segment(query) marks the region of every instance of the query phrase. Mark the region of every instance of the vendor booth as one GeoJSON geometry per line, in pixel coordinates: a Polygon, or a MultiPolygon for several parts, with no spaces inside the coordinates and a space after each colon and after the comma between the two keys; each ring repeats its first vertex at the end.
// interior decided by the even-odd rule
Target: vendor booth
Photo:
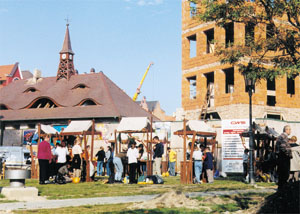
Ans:
{"type": "Polygon", "coordinates": [[[214,151],[216,143],[215,137],[216,139],[216,131],[213,129],[203,121],[193,120],[188,121],[184,120],[183,125],[183,129],[177,131],[173,134],[178,135],[183,137],[183,141],[184,157],[180,167],[181,183],[184,184],[189,184],[193,183],[193,160],[192,160],[196,138],[197,137],[200,142],[206,147],[207,145],[211,145],[212,147],[212,152],[215,152],[214,151]],[[187,161],[187,140],[188,136],[192,136],[192,141],[189,161],[187,161]]]}
{"type": "Polygon", "coordinates": [[[146,117],[123,117],[119,125],[115,131],[115,152],[117,153],[121,152],[122,136],[122,134],[126,134],[130,137],[137,139],[143,144],[145,149],[146,149],[147,155],[146,165],[147,167],[147,175],[152,175],[152,156],[153,158],[152,149],[152,135],[153,129],[152,122],[152,118],[151,116],[150,120],[146,117]]]}

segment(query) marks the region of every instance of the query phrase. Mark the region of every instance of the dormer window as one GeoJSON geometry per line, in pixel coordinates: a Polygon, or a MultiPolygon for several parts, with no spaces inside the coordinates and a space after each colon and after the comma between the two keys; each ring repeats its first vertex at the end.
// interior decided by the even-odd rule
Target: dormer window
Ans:
{"type": "Polygon", "coordinates": [[[50,99],[48,98],[40,98],[38,99],[28,106],[27,108],[55,108],[59,106],[50,99]]]}
{"type": "Polygon", "coordinates": [[[0,104],[0,110],[8,110],[9,108],[4,104],[0,104]]]}
{"type": "Polygon", "coordinates": [[[23,92],[25,93],[34,92],[38,91],[36,88],[32,87],[31,87],[27,89],[23,92]]]}
{"type": "Polygon", "coordinates": [[[84,84],[80,84],[76,85],[73,89],[81,89],[90,88],[84,84]]]}
{"type": "Polygon", "coordinates": [[[82,100],[77,106],[87,106],[100,105],[92,99],[84,99],[86,100],[82,100]]]}

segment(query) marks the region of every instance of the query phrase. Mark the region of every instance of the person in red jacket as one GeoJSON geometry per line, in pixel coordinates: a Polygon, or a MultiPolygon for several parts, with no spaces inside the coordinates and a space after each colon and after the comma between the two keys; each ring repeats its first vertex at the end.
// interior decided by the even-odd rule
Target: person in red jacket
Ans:
{"type": "Polygon", "coordinates": [[[42,184],[46,184],[50,183],[49,180],[49,164],[51,161],[51,157],[52,157],[51,153],[51,149],[49,141],[49,137],[48,134],[40,144],[39,142],[38,149],[38,158],[40,171],[39,175],[39,183],[42,184]]]}

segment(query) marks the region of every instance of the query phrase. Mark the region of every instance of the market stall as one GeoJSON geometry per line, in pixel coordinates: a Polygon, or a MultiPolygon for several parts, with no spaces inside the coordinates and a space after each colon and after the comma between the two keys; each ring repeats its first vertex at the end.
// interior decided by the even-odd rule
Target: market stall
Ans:
{"type": "Polygon", "coordinates": [[[192,160],[196,138],[198,136],[198,140],[204,144],[204,146],[211,145],[212,147],[212,152],[215,152],[214,151],[216,143],[215,137],[216,139],[216,131],[213,129],[203,121],[196,120],[192,120],[188,121],[184,120],[183,125],[183,129],[177,131],[173,134],[178,135],[183,137],[183,143],[184,157],[180,167],[181,171],[180,173],[181,177],[181,183],[184,184],[189,184],[193,183],[193,160],[192,160]],[[192,136],[192,141],[189,161],[187,161],[187,140],[188,136],[192,136]]]}
{"type": "Polygon", "coordinates": [[[122,139],[122,134],[126,134],[130,137],[134,137],[134,135],[138,134],[142,134],[142,138],[140,142],[143,144],[146,150],[147,154],[147,159],[146,163],[147,169],[147,175],[152,175],[152,156],[153,158],[152,149],[152,135],[153,129],[152,122],[152,118],[151,116],[150,120],[146,117],[125,117],[121,120],[119,125],[115,131],[115,149],[116,153],[121,152],[121,143],[123,142],[117,139],[122,139]],[[146,139],[144,139],[144,138],[146,134],[146,139]],[[119,135],[119,137],[116,136],[119,135]]]}

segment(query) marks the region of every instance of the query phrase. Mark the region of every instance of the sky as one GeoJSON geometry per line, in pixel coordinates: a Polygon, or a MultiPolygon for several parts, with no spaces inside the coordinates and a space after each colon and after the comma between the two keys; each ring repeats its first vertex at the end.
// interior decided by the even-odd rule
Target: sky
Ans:
{"type": "Polygon", "coordinates": [[[29,70],[33,72],[36,68],[42,71],[42,77],[56,76],[59,60],[59,51],[61,50],[64,38],[67,18],[70,24],[69,28],[73,52],[75,53],[74,60],[74,65],[80,74],[88,73],[93,66],[97,72],[102,71],[132,98],[145,71],[151,61],[154,65],[150,69],[141,90],[138,101],[145,95],[148,101],[158,100],[167,114],[171,114],[181,107],[181,0],[0,0],[0,65],[8,65],[19,61],[21,70],[29,70]]]}

